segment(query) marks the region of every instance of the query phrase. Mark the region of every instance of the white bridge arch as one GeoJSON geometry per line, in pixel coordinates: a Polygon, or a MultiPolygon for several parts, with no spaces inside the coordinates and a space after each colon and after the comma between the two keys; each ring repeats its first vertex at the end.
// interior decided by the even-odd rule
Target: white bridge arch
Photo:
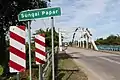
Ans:
{"type": "Polygon", "coordinates": [[[98,50],[98,49],[92,37],[92,34],[91,34],[89,29],[87,28],[78,27],[77,29],[76,27],[74,34],[73,32],[72,44],[74,44],[74,39],[77,31],[81,32],[80,33],[80,37],[77,43],[78,47],[81,47],[86,48],[84,47],[88,48],[88,44],[91,43],[94,49],[97,50],[98,50]],[[86,41],[86,45],[85,47],[85,43],[86,41]]]}

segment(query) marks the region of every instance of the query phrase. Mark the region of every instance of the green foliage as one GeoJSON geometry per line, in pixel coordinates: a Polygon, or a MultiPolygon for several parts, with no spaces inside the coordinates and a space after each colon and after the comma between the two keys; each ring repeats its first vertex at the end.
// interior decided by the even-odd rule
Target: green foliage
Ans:
{"type": "MultiPolygon", "coordinates": [[[[46,30],[41,29],[37,30],[36,31],[33,35],[40,34],[45,34],[46,47],[46,51],[47,50],[51,49],[51,43],[52,45],[51,41],[52,43],[51,38],[51,29],[47,28],[46,30]]],[[[31,54],[32,62],[35,62],[35,48],[34,37],[33,37],[31,45],[31,54]]],[[[59,34],[55,31],[55,27],[53,30],[54,30],[54,45],[57,46],[58,46],[59,42],[58,44],[59,34]]],[[[27,69],[29,65],[29,46],[27,42],[26,44],[26,58],[27,64],[26,62],[27,65],[27,69]]]]}
{"type": "MultiPolygon", "coordinates": [[[[37,30],[36,31],[34,35],[39,34],[45,34],[46,47],[51,47],[52,42],[51,39],[51,29],[47,28],[46,30],[41,29],[37,30]]],[[[55,31],[55,27],[53,28],[54,36],[54,46],[58,46],[59,42],[58,44],[59,37],[59,34],[55,31]]],[[[34,40],[34,39],[33,38],[33,40],[34,40]]]]}
{"type": "Polygon", "coordinates": [[[0,64],[0,77],[3,73],[3,69],[4,70],[2,66],[0,64]]]}
{"type": "Polygon", "coordinates": [[[6,27],[7,32],[9,30],[9,26],[14,25],[20,24],[24,24],[27,22],[19,22],[17,16],[21,11],[31,9],[46,8],[47,7],[47,3],[45,1],[39,0],[1,0],[0,3],[0,4],[2,7],[0,10],[0,20],[1,24],[0,22],[0,27],[3,26],[4,26],[5,29],[6,27]]]}
{"type": "Polygon", "coordinates": [[[24,10],[32,9],[45,8],[47,7],[47,3],[45,1],[39,0],[0,0],[0,54],[1,52],[0,57],[0,65],[2,65],[4,69],[4,74],[2,75],[6,75],[7,72],[8,74],[8,64],[9,56],[8,47],[6,43],[5,38],[6,35],[9,30],[10,25],[11,26],[18,25],[26,25],[27,27],[26,22],[26,21],[19,22],[17,17],[20,12],[24,10]]]}
{"type": "Polygon", "coordinates": [[[109,36],[105,39],[101,38],[98,39],[94,42],[98,45],[120,45],[120,36],[111,35],[109,36]]]}

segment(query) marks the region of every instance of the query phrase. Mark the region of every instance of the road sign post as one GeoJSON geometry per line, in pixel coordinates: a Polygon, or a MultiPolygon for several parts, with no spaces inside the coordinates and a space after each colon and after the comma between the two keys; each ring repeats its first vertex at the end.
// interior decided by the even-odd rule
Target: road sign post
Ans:
{"type": "Polygon", "coordinates": [[[54,57],[54,35],[53,37],[54,33],[54,29],[53,31],[54,25],[54,19],[55,18],[51,17],[51,32],[52,36],[51,34],[52,40],[52,80],[55,80],[55,70],[54,57]]]}
{"type": "Polygon", "coordinates": [[[61,8],[60,7],[57,7],[53,8],[49,8],[37,9],[22,11],[18,16],[18,20],[21,21],[33,20],[36,19],[48,17],[59,16],[61,15],[61,8]]]}
{"type": "Polygon", "coordinates": [[[35,61],[37,65],[38,63],[39,67],[39,80],[43,80],[43,74],[42,76],[43,71],[42,64],[45,64],[46,60],[46,54],[45,41],[45,34],[38,34],[36,35],[35,36],[35,61]]]}
{"type": "Polygon", "coordinates": [[[39,80],[43,80],[43,77],[42,72],[43,72],[42,68],[42,64],[39,64],[39,80]]]}
{"type": "Polygon", "coordinates": [[[20,80],[19,73],[18,71],[17,74],[17,80],[20,80]]]}
{"type": "Polygon", "coordinates": [[[32,80],[31,67],[31,34],[30,25],[30,21],[28,21],[28,37],[29,41],[28,39],[29,49],[29,68],[30,80],[32,80]]]}
{"type": "Polygon", "coordinates": [[[25,71],[26,67],[26,61],[25,46],[25,34],[26,36],[25,30],[25,26],[10,26],[10,45],[9,50],[10,54],[9,67],[10,73],[12,73],[17,72],[17,76],[16,74],[17,80],[21,80],[19,78],[19,72],[21,72],[25,71]]]}
{"type": "MultiPolygon", "coordinates": [[[[52,62],[53,68],[53,75],[54,73],[54,43],[53,34],[54,20],[52,19],[54,15],[55,16],[60,16],[61,14],[61,8],[59,7],[55,7],[53,8],[48,8],[38,9],[28,10],[20,12],[20,14],[18,16],[18,20],[21,21],[28,21],[28,27],[29,41],[29,61],[30,75],[30,80],[32,80],[31,71],[31,35],[30,26],[30,22],[27,20],[32,20],[42,18],[51,17],[52,21],[52,28],[51,26],[52,32],[51,30],[52,34],[51,37],[52,35],[52,60],[53,64],[52,62]]],[[[54,76],[53,79],[54,80],[54,76]]]]}

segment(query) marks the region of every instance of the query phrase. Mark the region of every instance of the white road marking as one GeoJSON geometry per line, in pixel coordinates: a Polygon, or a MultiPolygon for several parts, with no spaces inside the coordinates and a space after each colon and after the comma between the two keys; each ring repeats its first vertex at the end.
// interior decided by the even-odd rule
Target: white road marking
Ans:
{"type": "MultiPolygon", "coordinates": [[[[90,72],[96,77],[100,80],[105,80],[95,72],[90,68],[86,66],[84,62],[80,61],[82,62],[77,61],[79,60],[74,59],[74,60],[76,63],[80,63],[82,65],[83,65],[84,68],[87,69],[88,72],[90,72]]],[[[67,54],[71,55],[68,53],[71,53],[67,50],[65,50],[67,54]]],[[[77,65],[78,65],[78,64],[77,64],[77,65]]]]}
{"type": "MultiPolygon", "coordinates": [[[[88,70],[87,71],[92,73],[94,76],[100,80],[106,80],[104,79],[100,76],[94,71],[89,67],[86,65],[85,64],[85,63],[81,61],[80,64],[83,65],[84,68],[88,70]]],[[[75,60],[76,62],[78,61],[76,60],[75,60]]]]}
{"type": "Polygon", "coordinates": [[[120,64],[120,62],[113,60],[103,57],[98,57],[100,58],[108,61],[114,63],[120,64]]]}

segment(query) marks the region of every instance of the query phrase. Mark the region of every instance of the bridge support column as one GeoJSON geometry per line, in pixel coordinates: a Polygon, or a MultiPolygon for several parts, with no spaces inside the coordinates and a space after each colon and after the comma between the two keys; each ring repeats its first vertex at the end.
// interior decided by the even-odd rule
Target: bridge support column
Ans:
{"type": "Polygon", "coordinates": [[[62,43],[61,32],[59,30],[59,51],[62,51],[62,43]]]}
{"type": "Polygon", "coordinates": [[[85,48],[88,48],[88,42],[87,35],[85,35],[85,48]]]}
{"type": "Polygon", "coordinates": [[[84,49],[84,41],[81,42],[83,43],[82,46],[84,49]]]}
{"type": "Polygon", "coordinates": [[[86,34],[86,47],[88,50],[88,38],[86,34]]]}
{"type": "Polygon", "coordinates": [[[77,46],[80,47],[80,41],[78,39],[78,42],[77,46]]]}
{"type": "Polygon", "coordinates": [[[76,41],[76,47],[78,47],[78,41],[76,41]]]}
{"type": "Polygon", "coordinates": [[[80,43],[80,49],[82,47],[81,44],[81,40],[80,43]]]}
{"type": "Polygon", "coordinates": [[[93,46],[91,42],[90,47],[92,50],[93,48],[93,46]]]}

